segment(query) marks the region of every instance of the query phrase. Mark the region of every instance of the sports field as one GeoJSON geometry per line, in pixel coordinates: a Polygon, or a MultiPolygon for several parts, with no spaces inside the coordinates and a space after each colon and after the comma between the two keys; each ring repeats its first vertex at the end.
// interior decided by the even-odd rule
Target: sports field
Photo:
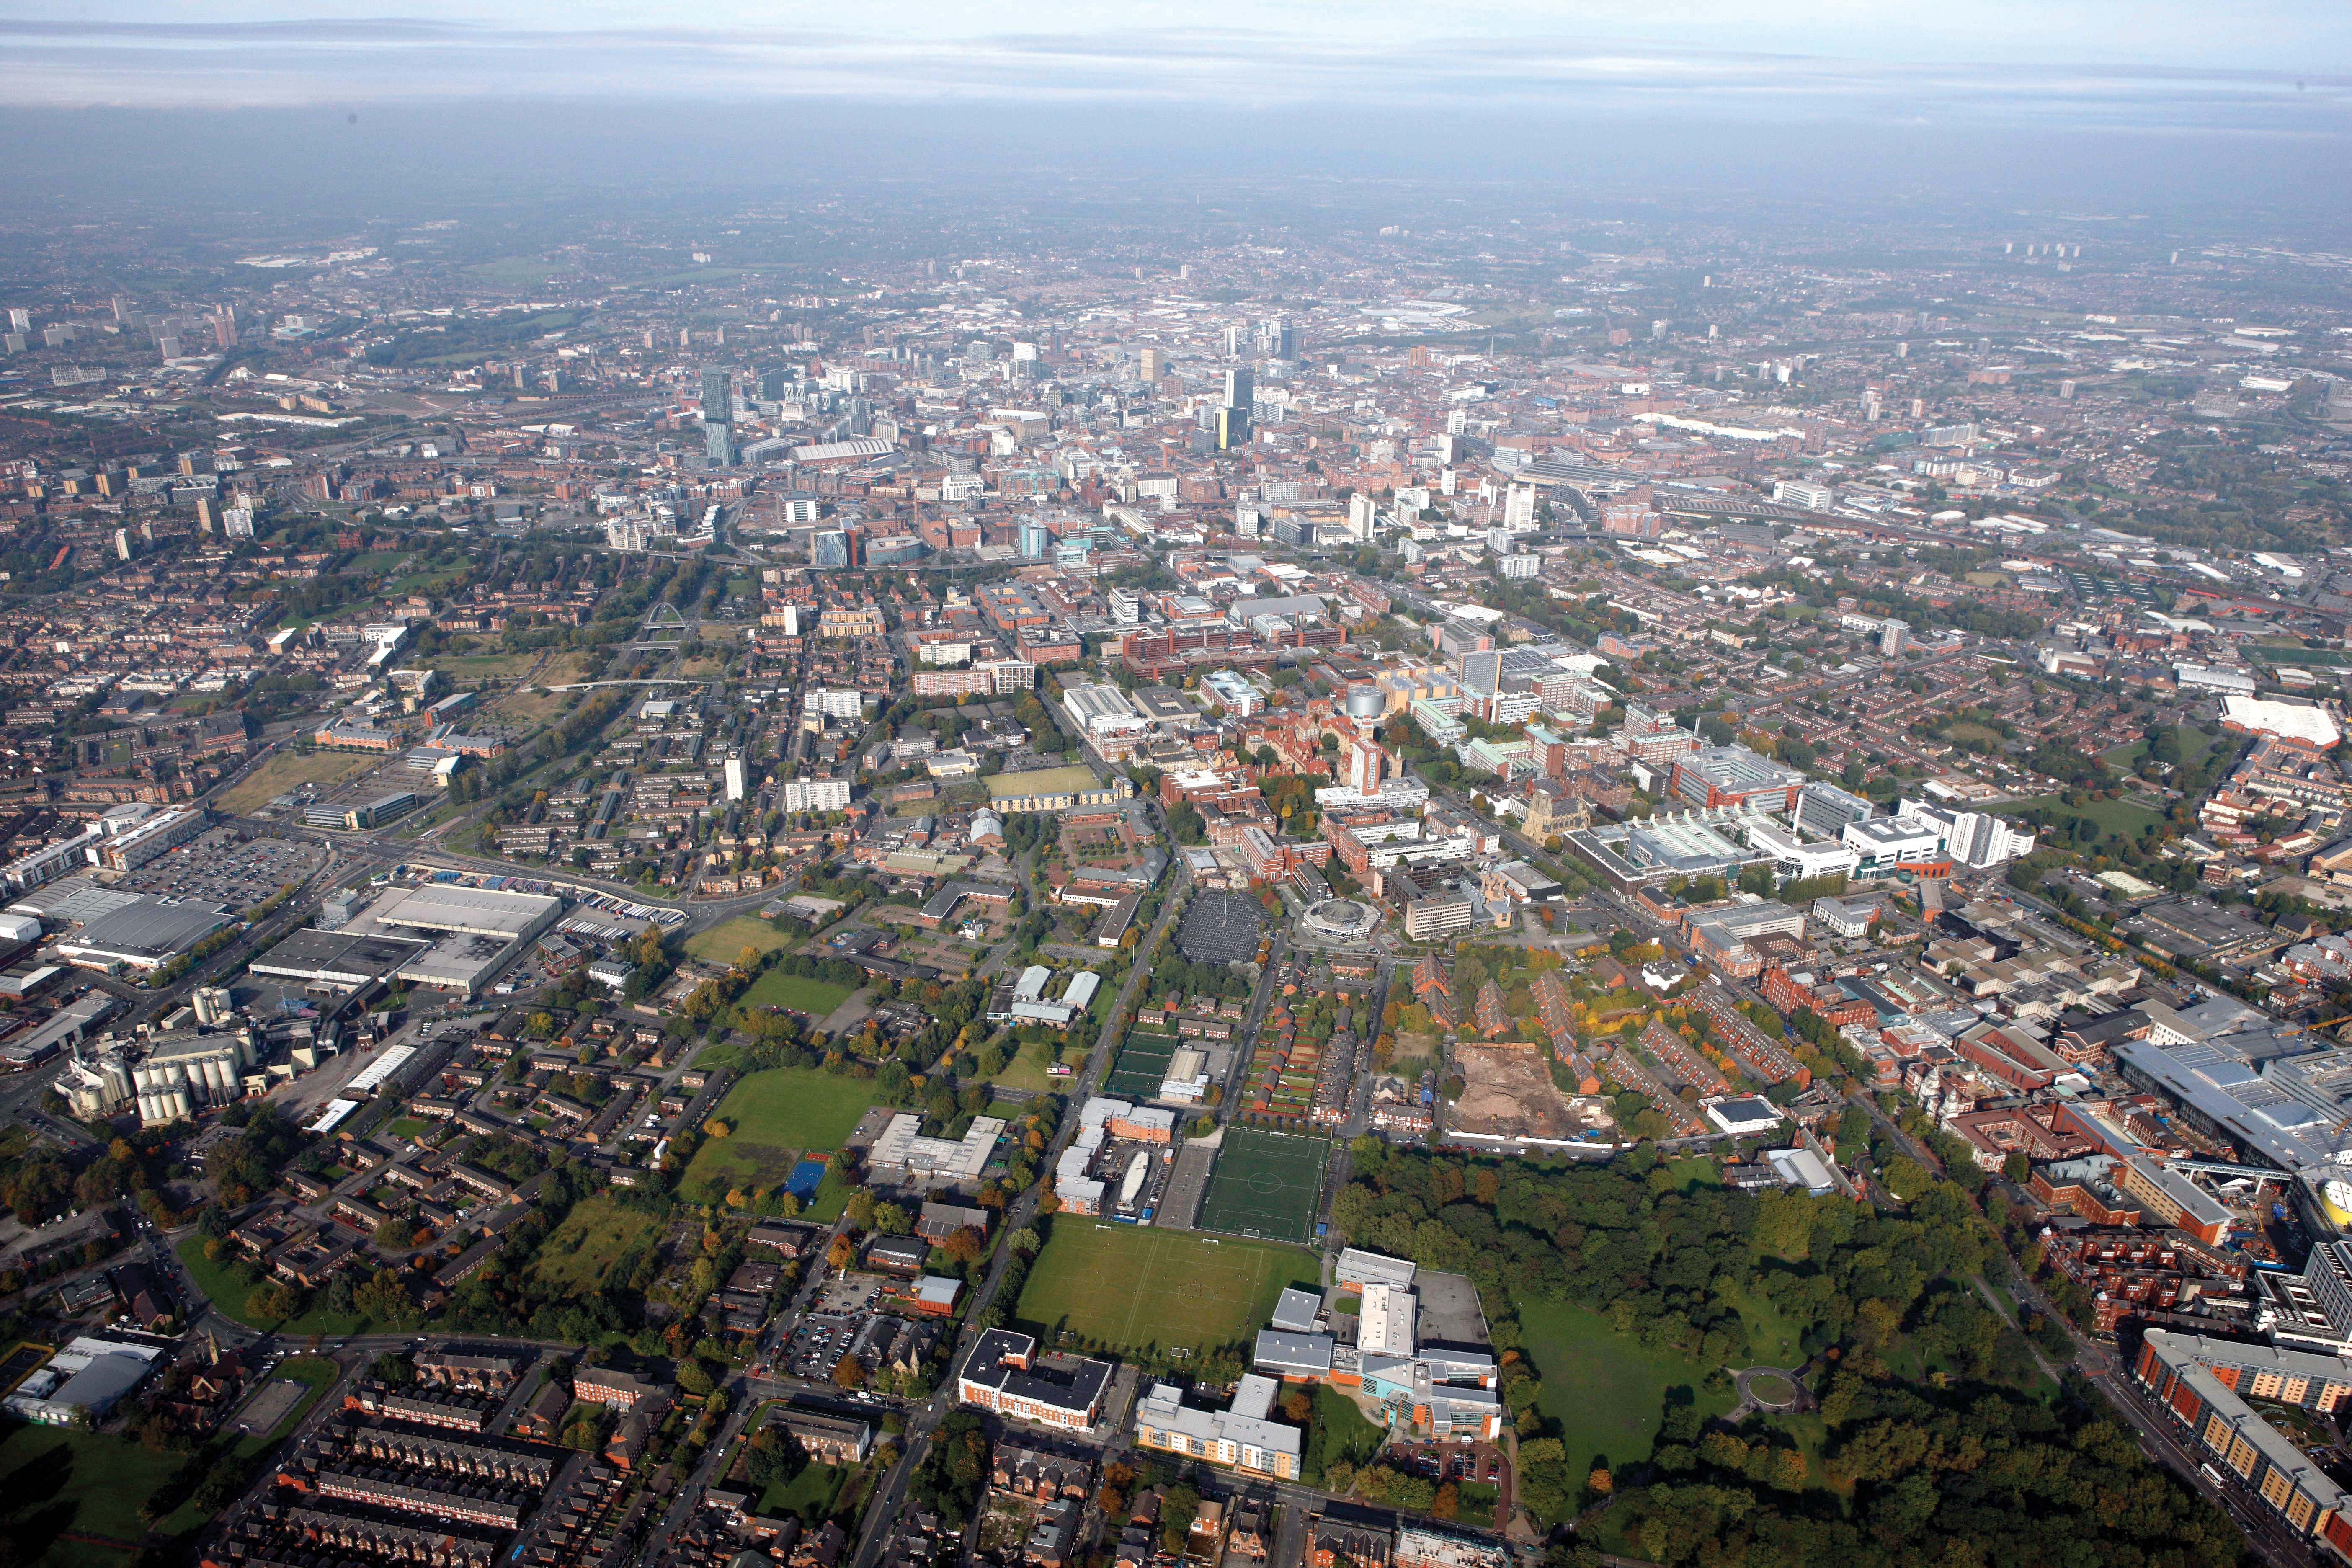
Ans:
{"type": "Polygon", "coordinates": [[[850,988],[833,982],[786,973],[772,968],[759,977],[740,999],[746,1006],[769,1006],[803,1015],[814,1021],[821,1023],[854,994],[850,988]]]}
{"type": "Polygon", "coordinates": [[[1129,1030],[1101,1092],[1113,1097],[1147,1100],[1156,1099],[1180,1040],[1174,1036],[1129,1030]]]}
{"type": "Polygon", "coordinates": [[[1081,763],[996,775],[984,780],[992,797],[998,800],[1040,795],[1075,794],[1102,787],[1092,770],[1081,763]]]}
{"type": "Polygon", "coordinates": [[[1200,1229],[1305,1243],[1312,1235],[1329,1146],[1328,1140],[1229,1126],[1195,1226],[1200,1229]]]}
{"type": "Polygon", "coordinates": [[[719,1202],[730,1188],[774,1187],[784,1182],[803,1152],[821,1159],[842,1145],[873,1100],[872,1083],[834,1076],[815,1069],[786,1068],[752,1073],[735,1085],[722,1100],[716,1114],[734,1126],[730,1136],[706,1138],[689,1163],[679,1186],[682,1194],[695,1202],[719,1202]]]}
{"type": "Polygon", "coordinates": [[[746,945],[761,952],[793,946],[801,938],[779,932],[766,921],[748,915],[739,915],[686,940],[685,950],[692,956],[724,964],[733,964],[746,945]]]}
{"type": "Polygon", "coordinates": [[[1078,1216],[1058,1219],[1023,1289],[1016,1316],[1051,1347],[1068,1334],[1090,1346],[1127,1351],[1180,1348],[1199,1352],[1247,1340],[1265,1323],[1281,1289],[1290,1284],[1320,1290],[1317,1258],[1303,1249],[1267,1243],[1202,1237],[1198,1234],[1107,1224],[1078,1216]]]}

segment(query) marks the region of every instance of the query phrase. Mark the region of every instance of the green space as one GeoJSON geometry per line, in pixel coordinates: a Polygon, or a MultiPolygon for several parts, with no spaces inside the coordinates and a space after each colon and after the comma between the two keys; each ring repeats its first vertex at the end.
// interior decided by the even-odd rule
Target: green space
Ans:
{"type": "Polygon", "coordinates": [[[541,1282],[583,1294],[598,1290],[615,1263],[657,1237],[660,1224],[653,1215],[620,1207],[608,1194],[597,1194],[578,1202],[541,1244],[533,1258],[531,1272],[541,1282]]]}
{"type": "Polygon", "coordinates": [[[1249,1340],[1267,1320],[1281,1289],[1291,1284],[1319,1290],[1319,1265],[1311,1252],[1274,1243],[1211,1238],[1192,1233],[1111,1225],[1068,1215],[1055,1223],[1049,1239],[1034,1264],[1018,1303],[1017,1317],[1049,1346],[1065,1342],[1136,1352],[1181,1348],[1197,1352],[1249,1340]]]}
{"type": "Polygon", "coordinates": [[[135,1442],[70,1428],[11,1423],[0,1435],[0,1518],[19,1562],[77,1567],[125,1563],[149,1531],[138,1518],[141,1506],[185,1463],[185,1456],[152,1450],[135,1442]],[[59,1540],[68,1532],[79,1540],[59,1540]]]}
{"type": "Polygon", "coordinates": [[[1092,770],[1079,763],[1058,767],[997,774],[986,780],[992,799],[1003,799],[1025,795],[1079,793],[1101,787],[1092,770]]]}
{"type": "Polygon", "coordinates": [[[1748,1333],[1748,1346],[1746,1365],[1801,1366],[1809,1357],[1801,1345],[1801,1329],[1760,1292],[1744,1285],[1720,1288],[1717,1294],[1737,1310],[1748,1333]]]}
{"type": "Polygon", "coordinates": [[[205,1237],[194,1231],[178,1244],[177,1252],[192,1280],[219,1312],[248,1327],[278,1332],[290,1338],[317,1334],[340,1338],[361,1332],[366,1321],[356,1314],[331,1312],[314,1305],[289,1320],[254,1314],[249,1308],[249,1299],[259,1286],[226,1246],[218,1260],[205,1257],[205,1237]]]}
{"type": "Polygon", "coordinates": [[[1083,1047],[1064,1046],[1058,1039],[1040,1039],[1021,1044],[1006,1068],[989,1081],[997,1087],[1041,1093],[1069,1083],[1069,1079],[1054,1079],[1046,1069],[1057,1060],[1076,1069],[1083,1065],[1087,1053],[1083,1047]]]}
{"type": "Polygon", "coordinates": [[[854,1468],[810,1460],[785,1482],[769,1487],[762,1494],[758,1512],[770,1517],[793,1514],[810,1525],[832,1517],[854,1468]]]}
{"type": "Polygon", "coordinates": [[[1312,1389],[1313,1407],[1301,1455],[1301,1478],[1309,1486],[1320,1486],[1330,1464],[1340,1460],[1359,1468],[1370,1460],[1385,1442],[1385,1429],[1366,1418],[1355,1404],[1327,1384],[1317,1384],[1312,1389]]]}
{"type": "Polygon", "coordinates": [[[1226,1129],[1196,1224],[1202,1229],[1303,1243],[1312,1237],[1329,1144],[1323,1139],[1233,1126],[1226,1129]]]}
{"type": "Polygon", "coordinates": [[[2245,650],[2258,660],[2273,665],[2318,667],[2339,667],[2352,663],[2352,655],[2343,650],[2291,646],[2257,646],[2245,650]]]}
{"type": "Polygon", "coordinates": [[[413,1142],[423,1137],[428,1130],[428,1124],[422,1120],[413,1117],[401,1117],[393,1121],[383,1130],[393,1137],[413,1142]]]}
{"type": "Polygon", "coordinates": [[[432,666],[450,680],[465,679],[469,680],[519,678],[532,670],[541,656],[534,652],[507,654],[475,654],[435,657],[432,666]]]}
{"type": "MultiPolygon", "coordinates": [[[[801,1217],[828,1226],[841,1218],[849,1196],[857,1188],[828,1168],[813,1197],[802,1210],[801,1217]]],[[[772,1199],[764,1208],[766,1212],[773,1212],[772,1199]]]]}
{"type": "Polygon", "coordinates": [[[2070,817],[2086,817],[2095,824],[2104,834],[2113,834],[2135,839],[2148,826],[2165,821],[2159,814],[2120,799],[2089,801],[2081,806],[2067,805],[2062,795],[2053,795],[2022,798],[2011,804],[2018,808],[2041,807],[2052,813],[2062,826],[2070,817]]]}
{"type": "Polygon", "coordinates": [[[712,963],[732,965],[744,947],[749,946],[762,953],[791,948],[801,939],[779,932],[763,921],[751,916],[737,916],[686,940],[685,951],[691,956],[712,963]]]}
{"type": "Polygon", "coordinates": [[[1669,1390],[1685,1391],[1706,1416],[1727,1412],[1731,1397],[1703,1387],[1704,1367],[1671,1351],[1651,1351],[1632,1335],[1617,1333],[1601,1315],[1584,1308],[1528,1298],[1516,1298],[1526,1348],[1542,1380],[1538,1405],[1544,1414],[1561,1423],[1567,1475],[1580,1483],[1597,1462],[1616,1468],[1647,1458],[1653,1449],[1669,1390]]]}
{"type": "MultiPolygon", "coordinates": [[[[2239,737],[2226,735],[2219,738],[2209,736],[2195,725],[2176,726],[2180,765],[2184,769],[2198,767],[2205,762],[2210,752],[2225,740],[2235,742],[2239,737]]],[[[2101,760],[2111,766],[2126,770],[2137,770],[2149,749],[2144,738],[2108,750],[2101,753],[2101,760]]]]}
{"type": "Polygon", "coordinates": [[[1131,1030],[1127,1034],[1102,1091],[1105,1095],[1133,1100],[1149,1100],[1156,1099],[1170,1064],[1180,1044],[1176,1036],[1131,1030]]]}
{"type": "Polygon", "coordinates": [[[832,982],[789,974],[772,968],[759,977],[740,999],[742,1005],[767,1006],[804,1015],[813,1021],[822,1022],[854,994],[853,988],[832,982]]]}
{"type": "Polygon", "coordinates": [[[733,1086],[715,1113],[732,1126],[729,1136],[706,1138],[688,1164],[679,1189],[692,1202],[717,1202],[731,1189],[770,1188],[781,1184],[803,1152],[820,1158],[841,1147],[873,1101],[872,1083],[828,1074],[814,1068],[782,1068],[751,1074],[733,1086]]]}
{"type": "Polygon", "coordinates": [[[1794,1398],[1796,1385],[1790,1379],[1775,1374],[1764,1374],[1751,1378],[1748,1383],[1749,1391],[1760,1403],[1775,1405],[1783,1405],[1794,1398]]]}
{"type": "Polygon", "coordinates": [[[1454,1521],[1457,1524],[1477,1529],[1490,1529],[1494,1522],[1494,1512],[1500,1500],[1500,1488],[1497,1484],[1465,1481],[1457,1485],[1458,1504],[1454,1521]]]}

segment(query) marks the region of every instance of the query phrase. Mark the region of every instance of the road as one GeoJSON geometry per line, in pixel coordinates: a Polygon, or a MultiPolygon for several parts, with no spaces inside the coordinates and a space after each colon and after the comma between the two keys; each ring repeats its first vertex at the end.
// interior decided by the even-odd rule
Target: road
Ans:
{"type": "MultiPolygon", "coordinates": [[[[962,1364],[979,1333],[977,1327],[1001,1288],[1011,1259],[1009,1237],[1036,1217],[1037,1191],[1034,1188],[1021,1194],[1004,1215],[988,1275],[973,1298],[948,1361],[949,1379],[932,1397],[908,1409],[901,1457],[870,1500],[851,1568],[871,1568],[938,1426],[953,1406],[954,1373],[962,1364]]],[[[1121,1030],[1109,1029],[1098,1038],[1081,1074],[1072,1085],[1069,1104],[1076,1106],[1097,1090],[1113,1058],[1121,1030]]],[[[1179,858],[1171,889],[1158,919],[1138,948],[1139,954],[1149,955],[1166,936],[1189,889],[1189,872],[1179,858]]],[[[1141,957],[1131,967],[1112,1007],[1114,1020],[1127,1014],[1150,969],[1141,957]]],[[[1077,1117],[1066,1114],[1038,1166],[1049,1171],[1078,1131],[1077,1117]]]]}

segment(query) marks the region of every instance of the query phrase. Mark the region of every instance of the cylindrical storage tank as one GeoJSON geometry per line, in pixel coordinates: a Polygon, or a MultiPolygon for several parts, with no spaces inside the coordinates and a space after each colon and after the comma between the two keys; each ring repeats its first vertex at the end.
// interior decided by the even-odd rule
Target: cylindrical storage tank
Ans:
{"type": "Polygon", "coordinates": [[[1346,694],[1344,710],[1348,718],[1362,720],[1378,719],[1385,710],[1386,701],[1384,693],[1375,685],[1357,684],[1349,687],[1346,694]]]}
{"type": "Polygon", "coordinates": [[[120,1052],[109,1052],[100,1058],[96,1065],[98,1072],[104,1081],[110,1099],[117,1101],[132,1098],[134,1086],[128,1066],[120,1052]]]}
{"type": "Polygon", "coordinates": [[[156,1125],[169,1119],[163,1113],[161,1098],[148,1093],[138,1098],[138,1110],[142,1125],[156,1125]]]}

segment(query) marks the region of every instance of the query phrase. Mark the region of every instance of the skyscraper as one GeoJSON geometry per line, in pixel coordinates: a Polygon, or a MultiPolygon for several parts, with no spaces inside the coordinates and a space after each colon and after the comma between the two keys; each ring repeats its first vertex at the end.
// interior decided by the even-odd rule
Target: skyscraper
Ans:
{"type": "Polygon", "coordinates": [[[1249,366],[1237,366],[1227,370],[1224,376],[1223,406],[1248,412],[1254,401],[1254,372],[1249,366]]]}
{"type": "Polygon", "coordinates": [[[1158,348],[1143,348],[1139,354],[1139,377],[1146,383],[1156,383],[1166,374],[1169,367],[1165,351],[1158,348]]]}
{"type": "Polygon", "coordinates": [[[705,367],[700,375],[700,397],[709,459],[719,466],[732,466],[736,460],[732,425],[733,401],[732,377],[728,371],[715,367],[705,367]]]}

